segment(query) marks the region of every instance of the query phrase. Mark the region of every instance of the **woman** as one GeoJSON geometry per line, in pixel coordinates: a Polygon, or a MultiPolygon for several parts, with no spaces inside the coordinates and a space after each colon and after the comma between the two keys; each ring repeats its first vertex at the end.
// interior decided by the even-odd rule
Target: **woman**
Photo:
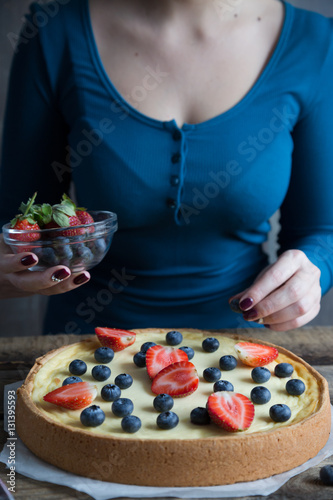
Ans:
{"type": "Polygon", "coordinates": [[[107,258],[94,270],[73,277],[63,265],[38,274],[24,270],[38,261],[32,253],[15,257],[3,246],[0,261],[2,297],[37,293],[52,295],[45,333],[85,333],[98,324],[127,328],[150,326],[215,328],[262,324],[282,332],[306,324],[319,313],[321,296],[332,286],[333,258],[330,237],[333,227],[333,206],[329,195],[333,180],[330,137],[333,97],[330,89],[333,70],[332,21],[276,0],[226,0],[205,2],[193,0],[80,0],[64,0],[45,5],[33,5],[18,43],[12,70],[5,126],[1,202],[4,223],[12,217],[19,203],[37,190],[39,201],[56,202],[73,181],[79,205],[117,212],[120,226],[107,258]],[[270,267],[261,248],[269,230],[268,218],[280,207],[281,211],[280,256],[270,267]],[[239,298],[243,316],[233,314],[227,302],[239,298]]]}

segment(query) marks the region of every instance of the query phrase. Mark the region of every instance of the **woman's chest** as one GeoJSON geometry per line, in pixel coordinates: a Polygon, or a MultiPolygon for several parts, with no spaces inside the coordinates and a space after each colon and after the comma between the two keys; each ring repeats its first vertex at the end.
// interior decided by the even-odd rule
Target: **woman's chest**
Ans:
{"type": "MultiPolygon", "coordinates": [[[[262,17],[255,11],[249,20],[239,20],[235,18],[228,24],[221,19],[214,26],[214,31],[211,35],[189,34],[186,28],[183,33],[177,29],[160,37],[140,29],[132,31],[118,25],[113,26],[111,20],[97,9],[98,2],[91,4],[91,23],[98,51],[106,73],[113,84],[124,99],[144,115],[163,121],[174,119],[180,127],[184,123],[201,123],[230,109],[243,99],[257,81],[268,62],[278,41],[284,18],[283,5],[278,2],[271,2],[274,6],[274,17],[270,11],[262,17]]],[[[216,9],[216,17],[222,14],[216,9]]]]}

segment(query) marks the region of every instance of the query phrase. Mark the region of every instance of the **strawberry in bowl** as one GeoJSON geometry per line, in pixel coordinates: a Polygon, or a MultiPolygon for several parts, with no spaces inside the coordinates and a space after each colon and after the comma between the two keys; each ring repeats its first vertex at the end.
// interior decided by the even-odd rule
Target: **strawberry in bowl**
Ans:
{"type": "Polygon", "coordinates": [[[79,208],[65,193],[62,197],[60,203],[52,205],[47,203],[39,204],[35,203],[37,192],[26,203],[22,203],[19,208],[20,213],[9,223],[2,227],[4,240],[14,253],[33,252],[38,258],[38,263],[30,269],[36,271],[40,271],[58,265],[65,265],[73,272],[80,272],[90,269],[99,264],[109,250],[113,236],[117,229],[117,215],[107,211],[88,211],[84,208],[79,208]]]}

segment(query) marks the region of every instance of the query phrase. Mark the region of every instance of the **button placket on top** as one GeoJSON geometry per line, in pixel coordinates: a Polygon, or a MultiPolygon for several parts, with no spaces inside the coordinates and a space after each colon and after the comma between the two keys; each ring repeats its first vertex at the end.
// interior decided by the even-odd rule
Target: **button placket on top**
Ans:
{"type": "Polygon", "coordinates": [[[173,182],[176,182],[175,189],[177,189],[176,204],[174,215],[175,222],[178,226],[182,224],[182,219],[181,208],[184,186],[186,174],[186,160],[188,148],[187,143],[186,136],[184,131],[182,131],[181,134],[179,160],[177,163],[178,169],[178,183],[175,178],[173,182]]]}
{"type": "Polygon", "coordinates": [[[171,196],[166,201],[167,206],[174,211],[174,220],[177,225],[181,225],[181,210],[180,210],[183,192],[186,170],[187,143],[186,138],[185,131],[177,127],[175,120],[164,123],[164,126],[172,136],[173,141],[173,146],[170,158],[170,162],[171,166],[170,171],[170,178],[171,196]]]}

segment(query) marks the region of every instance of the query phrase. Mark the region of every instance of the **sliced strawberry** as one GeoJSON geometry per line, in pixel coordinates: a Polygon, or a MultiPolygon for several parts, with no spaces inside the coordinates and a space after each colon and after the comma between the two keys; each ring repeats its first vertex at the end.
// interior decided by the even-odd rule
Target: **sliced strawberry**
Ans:
{"type": "Polygon", "coordinates": [[[103,347],[108,347],[112,348],[114,352],[120,351],[126,348],[134,343],[136,339],[136,334],[133,332],[125,330],[121,330],[105,327],[96,327],[95,332],[100,342],[103,347]]]}
{"type": "Polygon", "coordinates": [[[207,405],[207,409],[212,420],[215,423],[219,426],[230,432],[241,431],[249,428],[253,420],[255,411],[253,403],[245,396],[241,394],[232,392],[222,391],[224,392],[216,392],[209,396],[207,405]]]}
{"type": "Polygon", "coordinates": [[[235,345],[235,349],[239,358],[243,364],[250,366],[256,367],[263,366],[268,364],[277,358],[279,353],[277,349],[273,347],[249,342],[240,342],[235,345]]]}
{"type": "Polygon", "coordinates": [[[69,384],[56,389],[52,391],[45,395],[43,399],[48,402],[71,410],[75,410],[83,408],[90,405],[91,403],[96,397],[98,393],[96,385],[88,382],[79,382],[77,383],[69,384]]]}
{"type": "Polygon", "coordinates": [[[176,349],[171,347],[165,347],[160,345],[156,345],[151,347],[147,350],[146,357],[146,364],[148,376],[152,379],[163,369],[169,365],[181,361],[188,361],[188,357],[186,353],[180,349],[176,349]]]}
{"type": "Polygon", "coordinates": [[[188,361],[181,361],[169,365],[160,371],[153,380],[151,388],[154,394],[167,394],[173,397],[184,397],[190,395],[198,388],[199,378],[194,364],[188,361]]]}

